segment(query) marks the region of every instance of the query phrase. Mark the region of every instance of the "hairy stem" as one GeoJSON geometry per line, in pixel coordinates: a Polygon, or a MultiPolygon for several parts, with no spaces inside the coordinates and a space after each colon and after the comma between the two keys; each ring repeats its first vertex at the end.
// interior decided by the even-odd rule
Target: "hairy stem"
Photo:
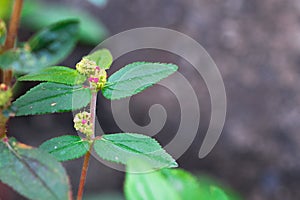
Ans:
{"type": "MultiPolygon", "coordinates": [[[[17,36],[17,33],[19,25],[22,8],[23,4],[23,0],[15,0],[11,17],[9,25],[9,27],[4,47],[4,52],[14,47],[15,40],[17,36]]],[[[12,71],[10,70],[3,70],[5,71],[0,70],[0,82],[2,82],[9,86],[11,85],[12,79],[12,71]]],[[[0,138],[3,138],[6,134],[6,133],[7,127],[6,129],[8,119],[2,114],[2,110],[0,108],[0,138]]]]}
{"type": "MultiPolygon", "coordinates": [[[[17,33],[19,25],[22,8],[23,4],[23,0],[15,0],[11,17],[9,25],[8,33],[6,39],[4,47],[4,51],[8,50],[14,47],[16,36],[17,38],[17,33]]],[[[10,70],[4,70],[3,73],[2,81],[7,85],[11,85],[12,75],[12,71],[10,70]]]]}
{"type": "MultiPolygon", "coordinates": [[[[86,154],[84,158],[84,160],[82,168],[80,180],[79,187],[77,195],[77,200],[82,200],[82,199],[86,178],[89,162],[90,157],[92,148],[92,144],[91,143],[89,151],[86,154]]],[[[95,137],[95,125],[96,111],[97,93],[98,92],[93,92],[90,104],[90,110],[91,118],[90,122],[92,123],[92,132],[91,139],[94,139],[95,137]]]]}

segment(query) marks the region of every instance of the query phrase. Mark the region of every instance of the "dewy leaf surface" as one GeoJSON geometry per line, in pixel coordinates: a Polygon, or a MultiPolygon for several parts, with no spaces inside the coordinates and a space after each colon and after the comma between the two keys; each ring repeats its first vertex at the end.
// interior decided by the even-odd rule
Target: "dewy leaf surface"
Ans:
{"type": "Polygon", "coordinates": [[[126,165],[130,160],[134,159],[138,159],[148,163],[151,168],[157,169],[165,167],[177,167],[177,163],[160,145],[156,140],[150,137],[144,135],[131,133],[119,133],[115,134],[102,135],[101,139],[95,141],[94,148],[97,154],[102,158],[106,160],[126,165]]]}
{"type": "Polygon", "coordinates": [[[0,142],[0,180],[11,187],[22,195],[29,199],[38,200],[44,199],[51,200],[63,200],[70,199],[70,187],[67,175],[61,164],[48,154],[39,150],[17,142],[11,138],[9,143],[0,142]]]}
{"type": "Polygon", "coordinates": [[[53,156],[59,161],[65,161],[69,160],[76,159],[86,154],[89,149],[89,142],[86,140],[81,139],[79,136],[68,135],[64,135],[59,137],[53,138],[43,143],[39,148],[49,153],[53,156]]]}
{"type": "Polygon", "coordinates": [[[173,64],[160,63],[138,62],[133,63],[129,64],[119,70],[110,76],[106,85],[102,90],[103,95],[107,98],[112,100],[119,99],[131,96],[138,93],[142,91],[170,75],[175,72],[179,68],[173,64]]]}
{"type": "Polygon", "coordinates": [[[47,83],[42,83],[38,85],[31,89],[22,96],[17,99],[12,105],[16,111],[16,116],[28,115],[41,114],[61,112],[66,112],[82,108],[87,106],[90,101],[91,97],[91,93],[90,89],[82,86],[72,86],[56,83],[45,82],[47,83]]]}
{"type": "Polygon", "coordinates": [[[36,72],[23,76],[18,79],[18,81],[44,81],[60,83],[70,85],[74,85],[83,83],[86,79],[86,77],[82,75],[76,70],[67,67],[61,66],[55,66],[47,68],[46,68],[40,71],[36,72]]]}

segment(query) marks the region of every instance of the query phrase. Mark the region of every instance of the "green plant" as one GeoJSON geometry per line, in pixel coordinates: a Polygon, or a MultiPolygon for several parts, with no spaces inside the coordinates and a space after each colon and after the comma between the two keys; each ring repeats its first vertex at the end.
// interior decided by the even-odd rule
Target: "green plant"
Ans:
{"type": "Polygon", "coordinates": [[[105,98],[112,100],[128,97],[139,93],[175,72],[178,68],[175,64],[140,62],[135,62],[127,65],[107,78],[106,69],[108,71],[114,59],[108,49],[101,49],[86,56],[76,65],[76,69],[60,66],[52,66],[67,56],[74,46],[78,37],[79,23],[75,20],[66,20],[50,25],[32,37],[28,42],[15,44],[16,34],[23,0],[16,0],[8,32],[3,22],[0,23],[0,41],[6,41],[1,47],[0,64],[1,71],[0,100],[1,111],[0,116],[0,180],[9,185],[22,195],[30,199],[73,199],[67,174],[60,162],[84,157],[77,199],[82,199],[84,187],[91,151],[95,150],[96,154],[103,159],[126,165],[125,197],[130,200],[141,199],[176,199],[223,200],[229,199],[222,190],[216,187],[201,188],[199,182],[190,174],[180,169],[166,169],[177,167],[177,163],[159,144],[156,140],[145,135],[133,133],[123,133],[107,134],[100,136],[95,135],[95,124],[97,93],[101,92],[105,98]],[[6,129],[7,123],[10,117],[55,113],[74,111],[79,110],[74,119],[74,128],[84,136],[65,135],[51,139],[43,143],[38,149],[19,142],[15,139],[8,136],[6,129]],[[12,102],[14,85],[13,76],[19,81],[38,81],[42,82],[12,102]],[[131,172],[145,172],[145,170],[153,172],[136,174],[131,172]]]}

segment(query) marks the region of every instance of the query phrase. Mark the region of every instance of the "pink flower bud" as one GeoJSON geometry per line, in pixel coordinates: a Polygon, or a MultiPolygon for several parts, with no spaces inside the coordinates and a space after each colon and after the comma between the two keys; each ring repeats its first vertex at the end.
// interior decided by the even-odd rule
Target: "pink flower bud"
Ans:
{"type": "Polygon", "coordinates": [[[96,83],[99,82],[99,78],[94,78],[94,82],[96,83]]]}
{"type": "Polygon", "coordinates": [[[1,140],[5,143],[6,143],[10,140],[6,137],[5,137],[1,140]]]}
{"type": "Polygon", "coordinates": [[[87,122],[87,120],[83,119],[82,122],[82,124],[86,124],[87,122]]]}
{"type": "Polygon", "coordinates": [[[99,71],[101,69],[99,68],[101,67],[97,66],[94,68],[99,71]]]}
{"type": "Polygon", "coordinates": [[[94,80],[93,76],[92,78],[91,76],[88,80],[90,81],[88,82],[93,82],[94,80]]]}

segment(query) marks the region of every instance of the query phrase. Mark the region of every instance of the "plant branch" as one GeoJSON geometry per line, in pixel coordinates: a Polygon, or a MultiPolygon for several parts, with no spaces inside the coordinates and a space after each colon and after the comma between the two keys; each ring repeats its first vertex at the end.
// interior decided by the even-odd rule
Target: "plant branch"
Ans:
{"type": "MultiPolygon", "coordinates": [[[[91,143],[89,150],[86,154],[84,158],[84,160],[82,168],[80,180],[77,196],[77,200],[82,200],[83,192],[87,174],[88,167],[91,153],[93,143],[92,145],[91,143]]],[[[92,92],[92,96],[90,104],[90,109],[91,117],[90,121],[92,124],[92,132],[91,139],[94,139],[95,137],[95,125],[96,111],[97,93],[98,92],[92,92]]]]}
{"type": "MultiPolygon", "coordinates": [[[[8,33],[6,39],[4,47],[4,51],[8,50],[14,47],[16,37],[17,37],[18,28],[19,26],[21,13],[23,4],[23,0],[15,0],[11,17],[9,25],[8,33]]],[[[4,70],[2,80],[6,85],[11,85],[12,75],[12,71],[10,70],[4,70]]]]}
{"type": "MultiPolygon", "coordinates": [[[[4,52],[14,47],[15,39],[16,39],[19,25],[22,8],[23,4],[23,0],[15,0],[9,25],[9,27],[4,47],[4,52]]],[[[0,110],[0,138],[4,137],[6,134],[6,127],[8,119],[2,114],[2,110],[0,110]]],[[[11,85],[12,77],[12,71],[10,70],[3,70],[5,71],[0,71],[2,76],[1,78],[1,82],[2,82],[9,86],[11,85]]]]}

